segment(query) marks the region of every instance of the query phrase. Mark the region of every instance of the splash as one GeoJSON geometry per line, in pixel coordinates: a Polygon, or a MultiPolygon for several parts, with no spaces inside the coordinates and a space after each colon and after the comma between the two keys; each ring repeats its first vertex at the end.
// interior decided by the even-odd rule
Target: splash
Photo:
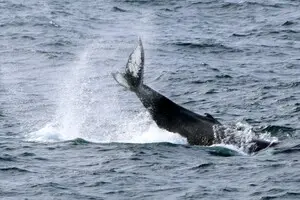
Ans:
{"type": "MultiPolygon", "coordinates": [[[[144,113],[140,113],[135,117],[122,123],[115,127],[115,130],[111,129],[107,126],[107,130],[102,130],[100,134],[95,134],[89,135],[78,133],[74,127],[69,130],[63,127],[58,123],[49,123],[44,127],[37,131],[31,133],[27,135],[27,140],[37,142],[57,142],[69,140],[73,140],[77,138],[82,138],[88,141],[98,143],[109,143],[113,142],[122,143],[151,143],[168,142],[178,144],[187,144],[187,140],[178,134],[169,132],[165,130],[160,129],[156,124],[152,122],[148,114],[144,113]],[[113,131],[108,134],[108,130],[113,131]],[[74,133],[71,131],[75,129],[74,133]]],[[[72,123],[68,123],[68,125],[72,123]]]]}
{"type": "Polygon", "coordinates": [[[47,124],[42,128],[41,129],[27,134],[26,137],[27,141],[42,142],[56,142],[65,140],[64,136],[61,132],[61,129],[54,124],[50,124],[52,123],[48,124],[47,124]]]}
{"type": "Polygon", "coordinates": [[[124,123],[121,129],[124,132],[119,134],[115,141],[119,142],[132,143],[149,143],[168,142],[178,144],[187,144],[187,140],[178,134],[170,132],[167,131],[159,128],[153,121],[150,116],[147,112],[143,112],[138,115],[132,121],[128,123],[128,122],[124,123]]]}
{"type": "MultiPolygon", "coordinates": [[[[238,122],[238,123],[231,125],[229,125],[222,127],[222,133],[224,133],[223,137],[218,145],[223,145],[228,146],[231,150],[231,148],[235,148],[239,151],[244,152],[249,152],[253,143],[251,142],[255,139],[259,139],[264,140],[270,142],[277,142],[278,138],[274,137],[273,138],[269,132],[259,133],[261,132],[255,132],[252,126],[246,123],[242,122],[238,122]]],[[[216,134],[215,137],[218,138],[220,137],[216,134]]],[[[219,133],[218,132],[218,130],[215,130],[215,133],[219,133]]]]}
{"type": "MultiPolygon", "coordinates": [[[[123,49],[132,49],[135,44],[130,41],[130,44],[124,44],[125,40],[119,41],[115,39],[112,41],[98,39],[90,42],[79,56],[77,61],[65,67],[69,69],[67,73],[63,74],[63,82],[57,84],[61,86],[58,92],[58,98],[56,104],[57,107],[53,119],[51,119],[42,127],[37,127],[34,131],[29,133],[25,136],[27,140],[47,142],[71,140],[77,138],[81,138],[89,141],[105,143],[110,142],[132,142],[136,143],[163,142],[186,143],[185,139],[178,135],[158,128],[146,113],[143,107],[139,104],[137,99],[133,97],[133,101],[134,108],[128,101],[129,92],[123,93],[111,77],[111,73],[119,70],[120,66],[124,67],[127,61],[129,51],[123,49]],[[132,111],[138,111],[138,113],[132,111]]],[[[143,37],[144,41],[156,41],[155,36],[161,32],[156,30],[155,19],[156,15],[151,9],[142,11],[142,17],[131,27],[131,31],[126,35],[134,35],[136,40],[138,35],[143,37]]],[[[45,7],[47,13],[49,8],[45,7]]],[[[149,58],[151,53],[148,53],[149,58]]]]}
{"type": "MultiPolygon", "coordinates": [[[[137,101],[132,103],[135,105],[134,109],[128,109],[130,102],[124,100],[124,96],[130,98],[131,93],[127,91],[122,94],[121,88],[114,81],[111,75],[113,68],[109,62],[109,58],[119,54],[115,51],[105,54],[100,52],[109,49],[109,45],[98,44],[94,44],[88,47],[79,55],[78,60],[68,67],[70,71],[64,75],[64,79],[58,92],[57,109],[54,119],[53,119],[41,128],[26,135],[26,140],[38,142],[56,142],[76,139],[81,138],[88,141],[100,143],[120,142],[125,143],[140,143],[169,142],[179,144],[187,144],[186,140],[179,135],[160,129],[151,119],[149,115],[135,97],[133,99],[137,101]],[[138,114],[131,110],[139,110],[138,114]],[[106,55],[103,57],[99,56],[99,51],[101,55],[106,55]],[[97,60],[95,65],[94,60],[97,60]]],[[[122,66],[125,63],[114,63],[114,65],[122,66]]]]}
{"type": "Polygon", "coordinates": [[[87,97],[88,99],[88,94],[86,86],[87,83],[86,78],[86,72],[88,57],[89,49],[86,49],[79,57],[79,59],[73,63],[75,65],[70,66],[71,70],[68,75],[64,77],[64,81],[61,86],[58,92],[60,97],[57,103],[57,107],[56,114],[53,120],[38,130],[27,134],[26,137],[29,141],[49,142],[67,140],[76,138],[80,136],[80,128],[84,122],[85,117],[86,110],[87,112],[86,104],[82,104],[87,97]]]}

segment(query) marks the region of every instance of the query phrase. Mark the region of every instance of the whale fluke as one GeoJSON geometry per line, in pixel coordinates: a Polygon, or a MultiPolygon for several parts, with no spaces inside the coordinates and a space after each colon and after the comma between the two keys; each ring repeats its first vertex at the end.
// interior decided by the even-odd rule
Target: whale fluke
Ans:
{"type": "Polygon", "coordinates": [[[125,73],[114,73],[112,74],[114,78],[118,83],[126,88],[134,91],[135,90],[141,85],[143,81],[144,65],[144,51],[141,39],[139,38],[138,44],[134,50],[130,55],[125,69],[125,73]]]}

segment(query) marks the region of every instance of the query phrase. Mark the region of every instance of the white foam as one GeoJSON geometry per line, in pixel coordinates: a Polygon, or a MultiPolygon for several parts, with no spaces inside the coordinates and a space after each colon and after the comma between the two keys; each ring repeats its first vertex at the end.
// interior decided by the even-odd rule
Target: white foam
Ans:
{"type": "Polygon", "coordinates": [[[149,120],[148,115],[144,113],[140,113],[137,117],[132,118],[131,120],[125,121],[117,127],[117,131],[109,133],[100,134],[86,135],[80,133],[72,132],[72,129],[68,130],[58,124],[50,123],[46,125],[38,131],[32,132],[26,135],[27,141],[44,142],[56,142],[70,140],[78,138],[84,139],[88,141],[100,143],[109,143],[113,142],[122,143],[151,143],[168,142],[178,144],[187,144],[186,139],[182,137],[178,134],[169,132],[165,130],[161,129],[154,123],[149,124],[149,120]]]}
{"type": "Polygon", "coordinates": [[[63,136],[64,136],[59,130],[59,129],[51,124],[47,124],[47,125],[39,130],[34,132],[29,133],[26,135],[27,141],[42,142],[55,142],[62,141],[64,140],[63,136]]]}
{"type": "MultiPolygon", "coordinates": [[[[166,130],[161,129],[153,122],[146,127],[147,128],[142,128],[143,130],[137,130],[141,128],[141,126],[135,126],[133,122],[126,125],[130,125],[125,128],[125,133],[119,135],[114,142],[136,143],[151,143],[168,142],[176,144],[187,144],[187,143],[186,139],[180,136],[179,134],[166,131],[166,130]]],[[[152,120],[150,119],[144,118],[138,123],[142,123],[144,122],[152,120]]]]}
{"type": "Polygon", "coordinates": [[[225,136],[218,145],[225,145],[227,149],[227,145],[230,148],[236,148],[236,150],[244,152],[248,152],[249,147],[250,147],[253,140],[254,139],[261,139],[266,141],[273,142],[277,141],[279,140],[275,137],[271,137],[270,133],[258,133],[254,131],[252,126],[244,122],[237,122],[236,124],[224,126],[225,127],[224,132],[224,136],[225,136]]]}

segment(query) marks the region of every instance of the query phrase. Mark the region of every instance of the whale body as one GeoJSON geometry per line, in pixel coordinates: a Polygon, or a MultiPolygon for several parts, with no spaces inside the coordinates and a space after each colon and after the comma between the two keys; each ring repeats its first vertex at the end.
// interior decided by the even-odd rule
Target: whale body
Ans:
{"type": "MultiPolygon", "coordinates": [[[[179,134],[187,139],[188,143],[192,145],[199,145],[208,146],[214,144],[220,143],[225,136],[223,130],[224,130],[222,124],[210,114],[201,115],[191,111],[179,105],[143,83],[144,65],[144,51],[141,39],[139,39],[138,44],[129,57],[124,73],[117,72],[112,74],[116,81],[127,89],[135,93],[150,114],[152,118],[159,127],[168,131],[179,134]]],[[[253,139],[249,151],[255,152],[277,144],[276,142],[271,142],[259,139],[253,139]]]]}

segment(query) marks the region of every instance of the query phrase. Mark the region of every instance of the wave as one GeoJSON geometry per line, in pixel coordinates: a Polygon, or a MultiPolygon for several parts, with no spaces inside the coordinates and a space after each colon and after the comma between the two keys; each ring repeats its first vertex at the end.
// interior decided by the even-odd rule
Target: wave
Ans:
{"type": "Polygon", "coordinates": [[[232,36],[235,37],[246,37],[254,35],[254,33],[233,33],[232,36]]]}
{"type": "Polygon", "coordinates": [[[300,81],[294,81],[292,82],[278,82],[273,84],[275,85],[263,86],[262,89],[270,90],[268,89],[281,89],[296,88],[300,86],[300,81]]]}
{"type": "Polygon", "coordinates": [[[272,4],[268,3],[258,2],[252,2],[246,1],[242,2],[242,1],[237,3],[231,2],[227,2],[223,4],[222,3],[222,8],[233,8],[242,7],[246,8],[253,7],[266,7],[281,8],[282,6],[281,4],[277,3],[272,4]]]}
{"type": "Polygon", "coordinates": [[[189,5],[189,7],[201,6],[206,5],[204,6],[208,6],[211,8],[233,9],[253,9],[253,7],[260,8],[262,7],[267,8],[281,8],[285,6],[293,6],[293,4],[286,4],[267,2],[262,2],[246,1],[248,0],[234,2],[222,1],[218,1],[215,0],[211,1],[202,1],[194,2],[189,5]]]}
{"type": "Polygon", "coordinates": [[[216,144],[211,146],[206,149],[205,150],[210,154],[216,156],[228,157],[233,156],[240,156],[249,155],[242,150],[236,146],[227,144],[216,144]]]}
{"type": "Polygon", "coordinates": [[[46,46],[53,47],[51,46],[56,47],[60,47],[69,46],[67,47],[71,46],[75,46],[75,44],[68,40],[64,40],[60,39],[56,41],[47,42],[39,44],[39,46],[44,47],[46,46]]]}
{"type": "Polygon", "coordinates": [[[300,192],[280,192],[282,193],[270,195],[264,196],[263,195],[260,199],[264,200],[275,199],[299,199],[300,197],[300,192]]]}
{"type": "Polygon", "coordinates": [[[211,83],[215,81],[216,80],[209,79],[207,80],[198,80],[190,81],[190,83],[194,84],[198,84],[211,83]]]}
{"type": "Polygon", "coordinates": [[[11,162],[15,162],[16,160],[16,158],[12,156],[6,154],[2,156],[0,156],[0,160],[1,162],[4,161],[11,162]]]}
{"type": "Polygon", "coordinates": [[[224,74],[220,75],[216,75],[215,77],[218,79],[229,79],[233,78],[233,77],[227,74],[224,74]]]}
{"type": "Polygon", "coordinates": [[[273,154],[285,154],[296,153],[300,152],[300,144],[296,145],[295,145],[291,147],[285,147],[275,148],[275,151],[274,149],[273,154]]]}
{"type": "Polygon", "coordinates": [[[92,143],[88,141],[81,138],[77,138],[73,140],[71,140],[71,144],[74,145],[84,145],[92,143]]]}
{"type": "Polygon", "coordinates": [[[191,42],[176,42],[172,45],[180,46],[193,49],[212,49],[220,51],[235,52],[240,52],[241,50],[227,46],[223,44],[219,43],[205,42],[201,43],[191,42]]]}
{"type": "Polygon", "coordinates": [[[192,170],[197,170],[205,168],[210,168],[215,165],[212,163],[203,163],[194,167],[189,168],[192,170]]]}
{"type": "Polygon", "coordinates": [[[285,136],[289,136],[289,137],[293,136],[296,131],[296,129],[290,127],[284,126],[272,125],[268,125],[270,126],[267,126],[258,130],[260,132],[268,133],[272,136],[280,137],[285,136]]]}
{"type": "Polygon", "coordinates": [[[24,173],[28,173],[28,172],[32,173],[32,172],[25,169],[20,168],[16,167],[7,167],[5,168],[0,168],[0,171],[5,172],[10,172],[14,173],[15,172],[24,173]]]}
{"type": "Polygon", "coordinates": [[[113,12],[127,12],[127,10],[120,8],[116,6],[115,5],[112,9],[113,12]]]}
{"type": "Polygon", "coordinates": [[[285,22],[281,25],[284,26],[288,26],[296,24],[296,22],[290,21],[289,20],[285,22]]]}

